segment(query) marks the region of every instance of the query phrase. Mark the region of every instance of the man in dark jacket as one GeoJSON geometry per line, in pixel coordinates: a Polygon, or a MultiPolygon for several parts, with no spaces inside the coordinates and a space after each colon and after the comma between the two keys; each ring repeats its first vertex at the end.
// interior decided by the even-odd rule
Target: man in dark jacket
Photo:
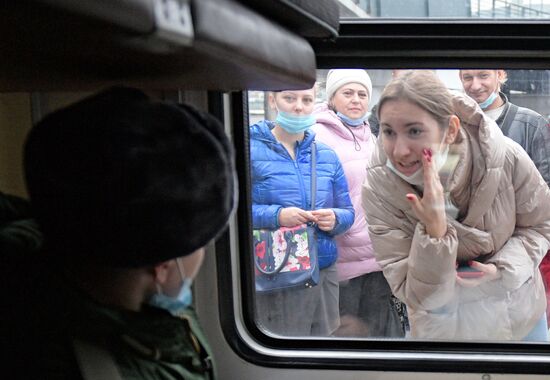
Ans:
{"type": "MultiPolygon", "coordinates": [[[[545,118],[530,109],[517,106],[509,102],[506,96],[499,90],[507,78],[505,70],[460,70],[460,76],[464,89],[469,96],[476,100],[485,113],[495,121],[502,130],[504,134],[520,144],[532,159],[548,186],[550,186],[550,126],[545,118]]],[[[547,300],[550,300],[550,251],[543,260],[540,267],[547,290],[547,300]]],[[[550,318],[550,307],[547,310],[547,318],[550,318]]]]}
{"type": "Polygon", "coordinates": [[[235,181],[232,150],[220,123],[211,116],[187,106],[152,101],[140,91],[126,88],[113,88],[50,115],[32,129],[25,147],[25,174],[34,211],[45,236],[44,247],[39,254],[23,255],[9,286],[8,309],[3,337],[8,339],[10,372],[24,378],[60,379],[209,379],[215,376],[209,349],[191,307],[190,285],[202,262],[205,245],[222,232],[235,206],[235,181]]]}
{"type": "Polygon", "coordinates": [[[505,135],[512,139],[521,145],[531,158],[547,184],[550,186],[550,126],[544,117],[532,110],[512,104],[500,90],[507,78],[506,72],[502,70],[460,70],[460,78],[465,92],[478,103],[487,116],[495,120],[505,135]]]}

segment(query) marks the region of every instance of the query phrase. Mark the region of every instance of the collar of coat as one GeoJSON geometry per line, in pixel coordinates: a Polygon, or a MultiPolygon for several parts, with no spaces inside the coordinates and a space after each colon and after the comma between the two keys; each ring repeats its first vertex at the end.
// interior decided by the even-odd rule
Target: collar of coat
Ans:
{"type": "MultiPolygon", "coordinates": [[[[281,144],[277,141],[271,130],[275,127],[275,123],[271,121],[267,120],[263,120],[255,124],[250,127],[250,136],[251,140],[256,140],[261,141],[268,145],[271,145],[274,150],[277,150],[278,146],[283,152],[285,151],[281,144]]],[[[309,148],[315,139],[315,132],[310,128],[304,132],[304,136],[303,140],[299,144],[299,148],[303,151],[307,148],[309,148]]]]}
{"type": "Polygon", "coordinates": [[[327,103],[323,102],[316,105],[313,113],[318,124],[320,124],[329,129],[345,140],[354,141],[353,134],[356,139],[362,142],[365,142],[370,140],[372,136],[368,122],[366,119],[363,125],[355,127],[346,127],[334,111],[330,109],[327,103]]]}

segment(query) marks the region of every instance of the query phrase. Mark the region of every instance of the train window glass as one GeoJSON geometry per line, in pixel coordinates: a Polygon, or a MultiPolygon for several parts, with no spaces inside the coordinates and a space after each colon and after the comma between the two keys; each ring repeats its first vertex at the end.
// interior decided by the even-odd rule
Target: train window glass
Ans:
{"type": "MultiPolygon", "coordinates": [[[[542,244],[536,248],[519,248],[533,270],[517,284],[511,285],[508,271],[490,287],[479,286],[467,296],[468,290],[455,289],[456,299],[433,307],[428,311],[406,309],[407,297],[414,298],[410,293],[431,286],[409,272],[409,281],[417,280],[416,288],[404,289],[393,283],[393,296],[378,265],[362,251],[372,251],[371,242],[362,242],[354,252],[352,238],[348,235],[334,236],[325,224],[325,214],[309,212],[310,174],[300,166],[311,168],[311,156],[300,154],[300,149],[307,149],[308,131],[300,141],[290,141],[289,136],[300,132],[310,112],[316,119],[317,161],[316,207],[323,209],[350,208],[340,197],[343,190],[334,178],[338,176],[335,166],[342,165],[344,175],[364,171],[365,161],[359,160],[359,170],[350,163],[351,152],[366,147],[367,135],[382,149],[381,134],[394,127],[388,122],[375,131],[374,124],[378,122],[377,105],[383,90],[391,80],[413,70],[367,70],[373,92],[364,99],[364,88],[369,86],[361,75],[357,79],[363,86],[338,87],[338,76],[327,86],[327,70],[318,70],[315,91],[248,92],[250,132],[253,236],[256,284],[249,284],[254,289],[255,321],[258,328],[267,335],[278,337],[349,337],[367,339],[400,339],[413,340],[417,337],[461,341],[538,341],[541,336],[548,338],[543,279],[537,266],[546,252],[544,238],[528,244],[542,244]],[[267,291],[271,285],[285,286],[299,279],[291,273],[298,272],[308,265],[308,256],[299,256],[307,236],[261,235],[260,231],[300,225],[312,221],[317,231],[317,262],[322,267],[317,286],[267,291]],[[354,97],[354,108],[364,107],[366,115],[361,121],[370,128],[354,132],[353,117],[344,115],[338,109],[337,102],[354,97]],[[499,316],[502,330],[481,339],[486,322],[477,318],[486,313],[499,316]],[[515,297],[526,300],[519,314],[514,313],[506,302],[515,297]],[[509,330],[522,318],[529,324],[529,330],[518,333],[509,330]],[[339,255],[339,261],[328,269],[321,263],[331,254],[339,255]],[[415,320],[412,327],[425,326],[424,334],[416,335],[411,328],[411,315],[415,320]],[[326,154],[325,149],[334,150],[340,159],[338,165],[326,154]],[[367,298],[385,298],[371,303],[370,310],[363,304],[367,298]],[[468,305],[464,297],[476,300],[477,306],[468,305]],[[536,318],[528,315],[528,310],[537,310],[536,318]],[[471,323],[469,334],[461,325],[471,323]],[[436,326],[448,330],[438,335],[436,326]],[[425,325],[429,313],[431,328],[425,325]],[[276,274],[263,274],[275,268],[276,274]],[[337,120],[351,120],[345,125],[337,120]],[[527,322],[537,318],[538,324],[527,322]],[[327,103],[327,93],[333,94],[327,103]],[[326,133],[332,127],[335,134],[326,133]]],[[[417,70],[434,73],[449,90],[473,97],[472,107],[482,112],[474,103],[483,104],[492,92],[501,99],[496,111],[484,110],[502,128],[508,128],[509,137],[519,143],[532,157],[545,180],[550,181],[550,127],[547,121],[550,111],[550,70],[417,70]],[[519,106],[523,127],[527,135],[519,133],[518,127],[502,127],[503,111],[509,111],[511,104],[519,106]]],[[[477,253],[480,261],[509,249],[505,244],[513,244],[512,230],[521,230],[519,221],[511,227],[508,242],[490,242],[484,254],[477,253]]],[[[464,223],[465,228],[483,229],[482,223],[490,224],[491,217],[477,224],[465,221],[468,210],[457,210],[452,225],[464,223]]],[[[456,272],[450,268],[451,275],[474,282],[478,273],[462,273],[462,263],[456,272]]],[[[516,216],[514,207],[521,207],[512,200],[498,208],[502,214],[516,216]]],[[[328,218],[327,225],[334,228],[347,217],[345,212],[335,211],[336,220],[328,218]]],[[[472,150],[471,165],[483,159],[481,150],[472,150]]],[[[416,223],[407,212],[401,212],[403,226],[416,223]]],[[[352,205],[361,204],[361,195],[350,191],[352,205]]],[[[390,230],[396,239],[413,239],[414,225],[408,237],[390,230]]],[[[382,260],[396,260],[387,251],[375,255],[382,260]]],[[[495,266],[517,265],[502,258],[495,266]]],[[[474,193],[475,181],[464,187],[464,191],[474,193]]],[[[493,235],[493,230],[487,224],[485,234],[493,235]]],[[[447,164],[453,160],[453,150],[447,156],[447,164]]],[[[347,184],[351,187],[355,179],[347,177],[347,184]]],[[[456,233],[467,240],[465,230],[456,233]]],[[[424,188],[414,187],[422,197],[424,188]]],[[[389,203],[388,213],[397,212],[389,203]]],[[[378,249],[392,250],[400,245],[378,249]]],[[[467,288],[471,284],[452,284],[467,288]]],[[[456,158],[451,173],[458,165],[456,158]]],[[[404,260],[400,265],[412,265],[404,260]]],[[[396,275],[390,270],[385,275],[396,275]]],[[[532,176],[540,178],[535,170],[532,176]]]]}
{"type": "Polygon", "coordinates": [[[484,19],[546,19],[550,17],[550,1],[546,0],[456,0],[441,1],[433,0],[340,0],[340,13],[343,18],[432,18],[461,18],[484,19]]]}

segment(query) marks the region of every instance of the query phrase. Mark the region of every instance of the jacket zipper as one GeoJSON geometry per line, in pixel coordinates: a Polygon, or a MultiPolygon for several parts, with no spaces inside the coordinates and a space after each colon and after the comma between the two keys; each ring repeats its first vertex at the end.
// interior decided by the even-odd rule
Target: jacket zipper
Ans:
{"type": "Polygon", "coordinates": [[[292,160],[299,180],[301,193],[302,197],[302,207],[300,207],[304,210],[307,210],[307,196],[305,188],[304,183],[303,177],[298,165],[297,158],[298,158],[300,153],[299,144],[300,143],[296,142],[296,159],[292,160]]]}

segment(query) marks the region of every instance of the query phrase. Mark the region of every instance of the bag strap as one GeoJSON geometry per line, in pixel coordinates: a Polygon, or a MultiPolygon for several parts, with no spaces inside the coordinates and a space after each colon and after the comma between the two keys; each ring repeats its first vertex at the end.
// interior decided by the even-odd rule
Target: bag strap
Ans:
{"type": "Polygon", "coordinates": [[[317,184],[316,167],[317,153],[316,142],[314,141],[312,142],[311,155],[311,206],[311,210],[315,209],[316,190],[317,184]]]}
{"type": "Polygon", "coordinates": [[[505,136],[509,136],[508,135],[509,130],[518,110],[517,106],[511,103],[509,103],[509,107],[502,123],[501,128],[502,131],[505,136]]]}
{"type": "Polygon", "coordinates": [[[75,354],[81,373],[83,380],[101,380],[105,379],[116,380],[122,380],[122,377],[119,372],[112,355],[106,350],[96,345],[76,339],[73,342],[75,354]]]}

